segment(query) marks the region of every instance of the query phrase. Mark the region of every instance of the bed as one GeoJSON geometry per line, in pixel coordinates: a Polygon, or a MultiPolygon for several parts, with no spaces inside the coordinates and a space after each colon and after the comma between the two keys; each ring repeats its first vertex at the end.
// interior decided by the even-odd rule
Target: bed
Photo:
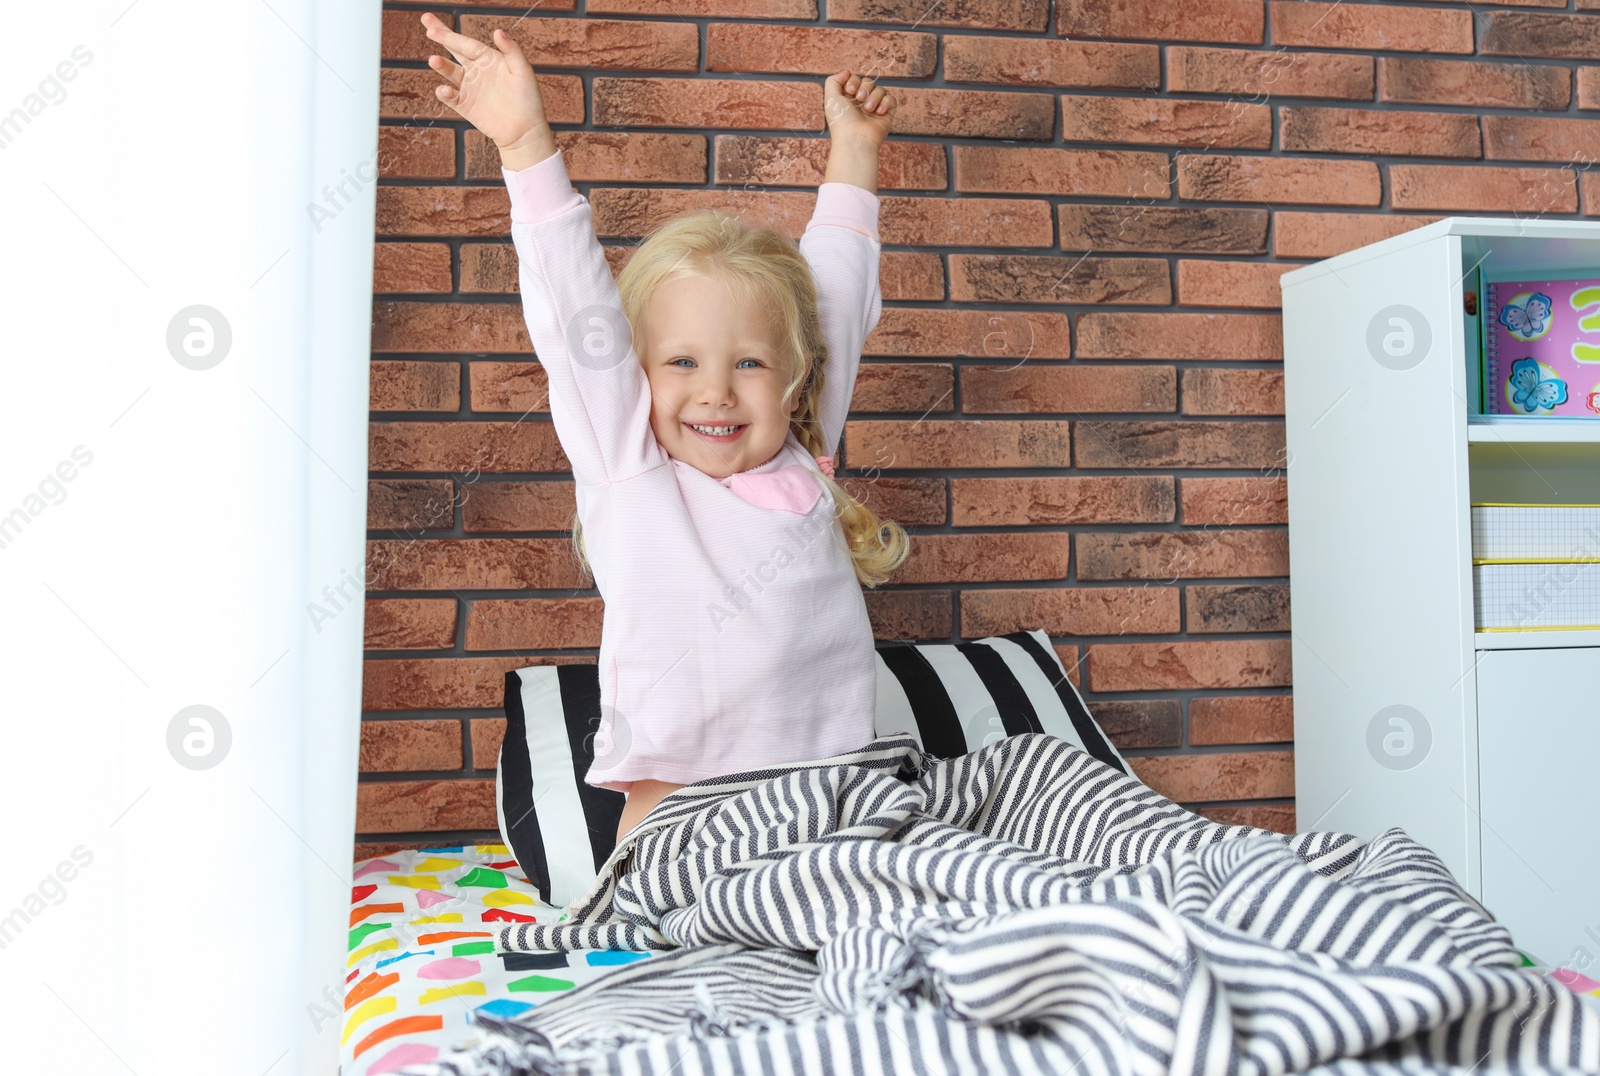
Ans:
{"type": "MultiPolygon", "coordinates": [[[[883,990],[885,977],[860,974],[873,960],[849,969],[836,946],[873,948],[871,932],[845,929],[822,946],[818,968],[738,963],[744,957],[765,959],[783,950],[740,935],[751,923],[694,924],[694,898],[664,899],[626,881],[630,868],[668,867],[686,881],[686,835],[726,826],[732,801],[769,799],[764,812],[795,793],[794,783],[875,770],[864,756],[843,767],[797,768],[740,782],[700,782],[700,796],[668,798],[638,829],[649,833],[620,846],[584,898],[565,908],[545,904],[502,845],[422,849],[365,860],[356,865],[341,1057],[344,1076],[390,1073],[508,1073],[600,1071],[680,1072],[756,1070],[724,1050],[782,1031],[792,1015],[811,1021],[817,1012],[784,1014],[763,991],[786,985],[819,995],[883,990]],[[664,990],[642,1007],[657,1008],[664,1021],[652,1031],[637,1013],[618,1023],[614,1037],[597,1031],[596,1006],[636,1011],[649,990],[664,990]],[[543,1006],[555,1017],[531,1040],[516,1029],[543,1006]],[[697,930],[696,945],[673,947],[673,936],[697,930]],[[643,914],[619,917],[604,910],[627,905],[643,914]],[[661,974],[650,987],[650,962],[659,962],[661,974]],[[619,974],[607,1002],[608,976],[619,974]],[[604,938],[621,945],[581,945],[604,938]]],[[[1048,737],[1024,734],[953,761],[918,759],[909,739],[874,741],[882,758],[915,759],[924,775],[948,767],[955,787],[973,788],[973,766],[1003,775],[1071,774],[1068,784],[1108,780],[1103,765],[1048,737]]],[[[1572,1005],[1559,1023],[1569,1031],[1600,1028],[1600,983],[1514,950],[1516,974],[1542,999],[1533,1017],[1572,1005]]],[[[1469,1065],[1423,1065],[1413,1056],[1408,1062],[1344,1062],[1321,1069],[1267,1066],[1258,1071],[1391,1072],[1469,1072],[1469,1065]]],[[[1303,839],[1297,851],[1310,864],[1348,863],[1354,845],[1303,839]]],[[[1393,830],[1378,875],[1427,859],[1393,830]]],[[[795,861],[800,841],[781,853],[750,848],[744,866],[770,868],[795,861]]],[[[1491,1066],[1495,1072],[1593,1072],[1595,1067],[1532,1063],[1491,1066]]],[[[1147,815],[1138,824],[1156,832],[1170,823],[1210,827],[1196,817],[1147,815]]],[[[716,873],[728,882],[740,874],[726,865],[694,876],[693,888],[703,891],[716,873]]],[[[1111,777],[1117,803],[1144,796],[1125,778],[1111,777]]],[[[1081,1071],[1185,1071],[1169,1058],[1160,1069],[1086,1065],[1081,1071]]],[[[955,1025],[952,997],[921,1010],[955,1025]]],[[[971,906],[945,918],[970,923],[995,921],[971,906]]],[[[881,1071],[964,1071],[901,1061],[881,1071]]],[[[884,1011],[855,1006],[877,1029],[889,1028],[884,1011]]],[[[916,1040],[915,1025],[891,1032],[902,1047],[916,1040]]],[[[960,1023],[977,1025],[969,996],[962,1000],[960,1023]]],[[[1002,781],[991,781],[982,797],[993,809],[1002,781]]],[[[851,1066],[820,1062],[802,1071],[848,1071],[851,1066]]],[[[833,822],[862,830],[862,817],[840,815],[833,822]]],[[[950,952],[958,937],[945,933],[938,948],[950,952]]],[[[850,801],[848,790],[833,785],[836,804],[850,801]]],[[[1250,879],[1237,874],[1220,877],[1224,887],[1250,879]]],[[[1482,972],[1510,982],[1511,968],[1482,972]]],[[[1185,1000],[1176,1011],[1191,1013],[1199,1003],[1185,1000]]],[[[1223,841],[1196,853],[1227,850],[1223,841]]],[[[856,838],[838,847],[860,850],[856,838]]]]}
{"type": "Polygon", "coordinates": [[[618,844],[614,838],[622,796],[581,782],[593,756],[599,691],[592,665],[537,666],[506,673],[506,728],[495,783],[503,844],[410,851],[358,863],[342,1031],[345,1076],[515,1076],[610,1072],[657,1076],[775,1072],[1142,1074],[1234,1072],[1529,1074],[1600,1072],[1600,985],[1590,964],[1562,970],[1547,954],[1527,954],[1428,850],[1396,827],[1367,839],[1333,831],[1289,834],[1194,815],[1142,783],[1077,693],[1046,634],[1033,630],[959,643],[880,646],[876,738],[858,750],[699,781],[668,795],[618,844]]]}

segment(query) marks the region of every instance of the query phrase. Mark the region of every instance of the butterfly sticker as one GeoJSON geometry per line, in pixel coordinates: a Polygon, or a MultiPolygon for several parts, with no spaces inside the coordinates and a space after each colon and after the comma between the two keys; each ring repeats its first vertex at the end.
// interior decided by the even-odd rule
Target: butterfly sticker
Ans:
{"type": "Polygon", "coordinates": [[[1525,339],[1531,339],[1543,334],[1547,327],[1552,308],[1552,299],[1547,295],[1536,292],[1528,296],[1522,304],[1508,303],[1501,308],[1499,322],[1506,327],[1515,335],[1525,339]]]}
{"type": "Polygon", "coordinates": [[[1512,364],[1509,380],[1513,393],[1513,400],[1518,409],[1529,414],[1535,413],[1541,408],[1553,410],[1557,405],[1567,402],[1568,397],[1567,387],[1564,379],[1554,378],[1541,380],[1541,367],[1535,359],[1529,357],[1518,360],[1512,364]]]}

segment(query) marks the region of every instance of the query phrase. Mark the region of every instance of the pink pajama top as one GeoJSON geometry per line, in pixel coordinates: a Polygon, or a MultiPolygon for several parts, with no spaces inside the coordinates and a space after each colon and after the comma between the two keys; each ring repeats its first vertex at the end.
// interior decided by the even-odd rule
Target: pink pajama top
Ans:
{"type": "MultiPolygon", "coordinates": [[[[667,455],[651,431],[651,395],[586,198],[572,189],[561,152],[518,172],[504,169],[524,314],[536,356],[548,374],[550,416],[572,470],[585,547],[605,607],[598,661],[601,716],[586,784],[625,792],[641,778],[684,784],[770,764],[807,760],[856,749],[873,739],[876,678],[875,642],[862,593],[816,462],[792,434],[769,462],[720,480],[667,455]],[[777,478],[742,481],[797,466],[777,478]]],[[[820,417],[830,456],[837,450],[854,388],[863,342],[880,317],[878,197],[858,186],[833,182],[820,185],[813,216],[798,243],[815,276],[828,356],[820,417]]]]}

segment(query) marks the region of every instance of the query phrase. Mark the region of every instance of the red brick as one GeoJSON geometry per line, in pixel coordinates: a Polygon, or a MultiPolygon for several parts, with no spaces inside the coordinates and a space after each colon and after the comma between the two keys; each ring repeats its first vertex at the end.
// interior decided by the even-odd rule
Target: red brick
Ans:
{"type": "Polygon", "coordinates": [[[1486,115],[1483,119],[1485,154],[1488,159],[1551,161],[1591,166],[1600,161],[1600,119],[1560,119],[1541,117],[1486,115]]]}
{"type": "Polygon", "coordinates": [[[392,528],[408,530],[447,529],[453,526],[454,515],[453,482],[449,479],[369,479],[368,484],[368,529],[392,528]]]}
{"type": "Polygon", "coordinates": [[[865,341],[865,355],[926,356],[933,357],[960,356],[1066,358],[1070,356],[1069,326],[1067,316],[1039,311],[1009,312],[886,308],[879,323],[865,341]]]}
{"type": "Polygon", "coordinates": [[[1201,745],[1292,742],[1294,738],[1292,696],[1288,695],[1246,696],[1195,698],[1189,702],[1189,742],[1193,745],[1201,745]]]}
{"type": "Polygon", "coordinates": [[[1076,251],[1103,250],[1109,251],[1254,254],[1265,253],[1270,214],[1265,209],[1089,205],[1063,204],[1056,207],[1060,223],[1059,245],[1062,249],[1076,251]]]}
{"type": "MultiPolygon", "coordinates": [[[[456,162],[454,132],[448,128],[383,125],[378,128],[378,152],[376,162],[376,175],[381,179],[414,178],[452,180],[456,173],[456,162]]],[[[364,183],[371,182],[373,177],[365,168],[366,162],[361,163],[354,178],[364,183]]]]}
{"type": "Polygon", "coordinates": [[[1600,215],[1600,179],[1591,171],[1586,169],[1581,172],[1582,213],[1587,216],[1595,216],[1600,215]]]}
{"type": "Polygon", "coordinates": [[[1390,164],[1390,204],[1395,209],[1427,209],[1477,213],[1512,212],[1520,214],[1576,213],[1576,173],[1564,168],[1492,167],[1453,165],[1412,165],[1390,164]]]}
{"type": "Polygon", "coordinates": [[[1280,108],[1280,143],[1285,151],[1473,158],[1482,156],[1482,147],[1476,114],[1457,113],[1295,106],[1280,108]]]}
{"type": "Polygon", "coordinates": [[[823,27],[729,23],[716,23],[706,26],[706,71],[761,72],[831,75],[843,69],[878,79],[925,79],[935,73],[938,37],[933,33],[881,30],[860,30],[823,27]]]}
{"type": "Polygon", "coordinates": [[[883,242],[902,245],[939,246],[1051,247],[1055,238],[1049,202],[1030,199],[974,198],[965,199],[893,197],[884,200],[881,206],[880,233],[883,242]]]}
{"type": "Polygon", "coordinates": [[[503,181],[499,186],[449,187],[379,186],[376,191],[375,210],[378,236],[465,236],[484,237],[504,234],[509,228],[509,200],[503,181]]]}
{"type": "Polygon", "coordinates": [[[1287,531],[1220,528],[1200,531],[1126,532],[1086,532],[1076,535],[1076,579],[1081,580],[1157,579],[1171,582],[1179,578],[1284,576],[1288,570],[1287,531]]]}
{"type": "Polygon", "coordinates": [[[1176,756],[1132,757],[1128,762],[1140,780],[1159,793],[1176,802],[1281,797],[1294,795],[1294,772],[1293,753],[1289,751],[1255,751],[1235,753],[1211,753],[1176,756]]]}
{"type": "Polygon", "coordinates": [[[569,481],[480,482],[463,490],[462,507],[463,534],[517,531],[570,531],[575,508],[574,482],[569,481]]]}
{"type": "Polygon", "coordinates": [[[460,365],[453,361],[390,361],[374,360],[370,367],[370,409],[377,412],[419,411],[442,412],[456,412],[460,406],[460,365]]]}
{"type": "MultiPolygon", "coordinates": [[[[427,37],[418,13],[404,10],[387,10],[382,12],[380,47],[380,60],[423,60],[428,54],[440,50],[427,37]]],[[[439,17],[441,22],[451,30],[460,30],[454,15],[447,12],[439,17]]]]}
{"type": "Polygon", "coordinates": [[[852,468],[869,464],[886,470],[919,468],[1066,467],[1070,458],[1069,422],[1035,419],[1022,421],[993,420],[983,421],[936,420],[919,422],[858,420],[847,422],[844,440],[852,468]]]}
{"type": "Polygon", "coordinates": [[[1270,468],[1283,458],[1283,424],[1275,422],[1213,422],[1191,421],[1173,422],[1084,420],[1079,425],[1077,467],[1247,467],[1270,468]]]}
{"type": "Polygon", "coordinates": [[[1179,498],[1182,508],[1181,522],[1186,526],[1273,524],[1287,523],[1286,480],[1280,474],[1258,477],[1183,478],[1179,480],[1179,498]]]}
{"type": "Polygon", "coordinates": [[[918,590],[888,591],[874,590],[864,595],[875,638],[879,642],[947,641],[951,638],[954,628],[954,600],[952,592],[947,590],[918,590]]]}
{"type": "Polygon", "coordinates": [[[1119,750],[1173,747],[1180,746],[1182,741],[1182,725],[1181,702],[1176,699],[1136,699],[1114,700],[1096,699],[1092,711],[1095,721],[1119,750]]]}
{"type": "Polygon", "coordinates": [[[947,521],[945,482],[944,478],[891,478],[875,474],[870,477],[858,478],[841,472],[839,476],[847,491],[882,519],[891,519],[905,526],[943,526],[947,521]]]}
{"type": "Polygon", "coordinates": [[[542,366],[536,362],[486,362],[469,363],[469,391],[471,409],[476,412],[504,412],[524,414],[530,411],[548,411],[548,380],[542,366]]]}
{"type": "Polygon", "coordinates": [[[951,480],[951,523],[956,526],[1061,525],[1079,523],[1158,523],[1174,521],[1174,480],[1169,476],[1109,475],[1024,478],[955,478],[951,480]]]}
{"type": "Polygon", "coordinates": [[[538,650],[600,646],[603,602],[599,597],[479,600],[471,603],[467,614],[465,650],[538,650]]]}
{"type": "Polygon", "coordinates": [[[596,658],[579,656],[501,657],[477,656],[462,658],[367,659],[363,665],[363,688],[362,709],[368,711],[417,710],[463,708],[498,708],[504,705],[504,673],[535,665],[594,663],[596,658]]]}
{"type": "Polygon", "coordinates": [[[516,16],[461,15],[461,33],[484,42],[491,42],[493,29],[500,28],[514,39],[536,72],[551,66],[673,72],[693,72],[699,70],[699,27],[681,18],[656,21],[595,18],[591,15],[577,18],[527,18],[519,12],[516,16]]]}
{"type": "MultiPolygon", "coordinates": [[[[819,14],[816,0],[586,0],[585,9],[588,13],[671,16],[677,18],[703,17],[732,18],[743,20],[773,19],[816,20],[819,14]]],[[[526,9],[526,0],[492,0],[496,4],[526,9]]],[[[568,7],[574,0],[566,0],[568,7]]]]}
{"type": "Polygon", "coordinates": [[[1234,101],[1221,102],[1154,97],[1144,98],[1077,95],[1062,94],[1062,138],[1067,141],[1098,141],[1226,148],[1270,148],[1272,144],[1272,120],[1270,107],[1234,101]]]}
{"type": "Polygon", "coordinates": [[[471,748],[471,764],[473,769],[482,770],[494,770],[497,766],[499,752],[504,738],[506,722],[500,718],[471,719],[470,726],[471,748]]]}
{"type": "Polygon", "coordinates": [[[382,301],[373,303],[372,352],[532,352],[522,309],[518,305],[505,303],[431,303],[396,301],[382,301]]]}
{"type": "Polygon", "coordinates": [[[1292,836],[1298,833],[1295,807],[1291,804],[1284,805],[1263,803],[1232,806],[1225,805],[1195,807],[1194,812],[1212,821],[1227,825],[1244,825],[1292,836]]]}
{"type": "MultiPolygon", "coordinates": [[[[814,131],[826,130],[823,114],[823,89],[820,83],[770,80],[695,78],[632,78],[595,76],[592,85],[595,126],[606,127],[641,126],[685,128],[771,128],[814,131]]],[[[693,32],[693,24],[683,24],[693,32]]]]}
{"type": "Polygon", "coordinates": [[[910,557],[894,576],[894,583],[910,585],[929,583],[986,582],[1021,580],[1060,580],[1066,578],[1069,561],[1069,538],[1068,534],[1034,533],[987,533],[976,535],[917,534],[912,538],[910,557]]]}
{"type": "Polygon", "coordinates": [[[1167,90],[1176,92],[1372,100],[1374,92],[1374,62],[1372,57],[1334,53],[1291,53],[1281,49],[1259,51],[1202,47],[1174,46],[1167,48],[1167,90]]]}
{"type": "Polygon", "coordinates": [[[1282,359],[1281,319],[1276,316],[1234,314],[1166,313],[1087,313],[1077,319],[1079,358],[1282,359]]]}
{"type": "Polygon", "coordinates": [[[1036,363],[1016,366],[964,366],[961,373],[962,409],[964,414],[999,413],[1170,412],[1176,409],[1176,372],[1171,366],[1142,366],[1044,365],[1036,363]]]}
{"type": "Polygon", "coordinates": [[[462,242],[460,246],[460,280],[459,291],[464,295],[470,293],[515,294],[520,293],[518,257],[511,242],[462,242]]]}
{"type": "MultiPolygon", "coordinates": [[[[704,184],[708,175],[707,136],[700,134],[628,131],[557,131],[553,132],[570,180],[576,183],[599,182],[704,184]]],[[[482,133],[470,128],[465,133],[466,178],[488,180],[503,187],[502,162],[498,149],[482,133]]]]}
{"type": "Polygon", "coordinates": [[[879,284],[884,302],[937,301],[947,297],[942,257],[937,252],[884,251],[880,265],[879,284]]]}
{"type": "Polygon", "coordinates": [[[458,471],[509,472],[525,471],[570,473],[570,463],[560,451],[553,425],[548,422],[411,422],[372,423],[369,428],[369,468],[378,472],[425,472],[458,471]]]}
{"type": "Polygon", "coordinates": [[[373,290],[375,294],[410,292],[415,293],[446,293],[452,290],[450,248],[444,243],[379,242],[374,245],[374,271],[373,290]]]}
{"type": "Polygon", "coordinates": [[[1512,55],[1523,61],[1531,57],[1593,60],[1600,52],[1600,23],[1591,16],[1499,11],[1484,11],[1481,16],[1481,52],[1486,55],[1512,55]]]}
{"type": "Polygon", "coordinates": [[[1208,261],[1185,259],[1178,263],[1178,303],[1184,306],[1222,306],[1276,309],[1281,307],[1282,293],[1279,279],[1283,273],[1296,267],[1292,264],[1231,261],[1208,261]]]}
{"type": "Polygon", "coordinates": [[[497,829],[494,781],[490,779],[459,779],[455,780],[362,782],[357,785],[357,831],[362,834],[483,829],[497,829]]]}
{"type": "Polygon", "coordinates": [[[1425,225],[1443,218],[1436,216],[1409,216],[1383,212],[1366,214],[1281,211],[1274,214],[1273,255],[1280,258],[1327,258],[1425,225]]]}
{"type": "Polygon", "coordinates": [[[1160,258],[967,254],[950,254],[950,298],[955,302],[1057,303],[1169,305],[1173,299],[1168,264],[1160,258]]]}
{"type": "MultiPolygon", "coordinates": [[[[721,185],[738,185],[757,190],[772,186],[798,186],[816,188],[824,181],[831,142],[817,137],[791,138],[756,135],[717,135],[715,141],[715,182],[721,185]]],[[[944,146],[931,142],[888,141],[879,152],[878,191],[906,189],[943,191],[949,186],[944,146]]]]}
{"type": "Polygon", "coordinates": [[[829,22],[864,22],[981,29],[1041,31],[1047,28],[1048,0],[950,0],[930,5],[922,0],[829,0],[827,15],[829,22]]]}
{"type": "Polygon", "coordinates": [[[1039,194],[1167,199],[1171,194],[1168,159],[1165,153],[1103,149],[1075,149],[955,145],[954,149],[956,189],[961,192],[1039,194]]]}
{"type": "Polygon", "coordinates": [[[527,589],[580,587],[577,562],[566,538],[443,538],[410,540],[374,539],[368,541],[369,590],[527,589]]]}
{"type": "Polygon", "coordinates": [[[1157,91],[1160,87],[1160,51],[1157,46],[1093,41],[1054,41],[1009,37],[951,35],[944,41],[944,77],[947,82],[1007,83],[1040,86],[1124,88],[1157,91]]]}
{"type": "Polygon", "coordinates": [[[1112,4],[1101,0],[1059,0],[1057,7],[1056,32],[1058,36],[1097,37],[1130,37],[1167,41],[1194,41],[1251,44],[1260,44],[1263,39],[1264,7],[1255,0],[1209,0],[1203,5],[1170,3],[1165,0],[1120,0],[1112,4]]]}
{"type": "Polygon", "coordinates": [[[1313,0],[1271,0],[1273,44],[1292,46],[1408,52],[1471,53],[1474,48],[1472,13],[1464,10],[1436,10],[1375,4],[1324,3],[1313,0]]]}
{"type": "Polygon", "coordinates": [[[1178,190],[1180,198],[1195,200],[1248,201],[1271,203],[1297,203],[1376,206],[1382,201],[1381,182],[1377,165],[1373,162],[1302,158],[1208,154],[1180,154],[1177,158],[1178,190]]]}
{"type": "Polygon", "coordinates": [[[359,761],[360,772],[414,772],[460,770],[463,762],[460,720],[387,720],[362,722],[359,761]]]}
{"type": "Polygon", "coordinates": [[[1258,687],[1282,687],[1290,685],[1291,657],[1289,640],[1248,639],[1220,641],[1168,641],[1144,643],[1113,643],[1091,644],[1087,647],[1088,682],[1092,691],[1136,691],[1258,687]]]}
{"type": "Polygon", "coordinates": [[[1548,65],[1431,59],[1424,57],[1383,57],[1378,60],[1381,100],[1390,102],[1502,108],[1565,110],[1571,101],[1571,76],[1566,68],[1548,65]]]}
{"type": "Polygon", "coordinates": [[[870,362],[859,366],[851,409],[857,411],[884,412],[909,412],[923,416],[935,412],[949,412],[954,410],[953,367],[943,364],[917,364],[870,362]]]}
{"type": "Polygon", "coordinates": [[[454,645],[457,610],[454,598],[388,598],[384,599],[368,599],[365,604],[364,633],[364,647],[369,650],[421,649],[448,649],[454,645]]]}
{"type": "Polygon", "coordinates": [[[1584,65],[1576,68],[1576,106],[1580,109],[1600,109],[1600,66],[1584,65]]]}
{"type": "Polygon", "coordinates": [[[1138,622],[1137,632],[1162,633],[1179,631],[1177,588],[1145,587],[1035,588],[967,590],[961,594],[962,631],[965,638],[978,638],[1018,631],[1044,630],[1049,635],[1101,636],[1122,634],[1130,623],[1138,622]]]}
{"type": "Polygon", "coordinates": [[[1290,630],[1289,587],[1285,584],[1235,585],[1193,586],[1185,588],[1186,630],[1190,633],[1285,632],[1290,630]]]}
{"type": "Polygon", "coordinates": [[[1284,415],[1283,374],[1281,370],[1194,367],[1182,370],[1182,387],[1183,413],[1189,415],[1284,415]]]}

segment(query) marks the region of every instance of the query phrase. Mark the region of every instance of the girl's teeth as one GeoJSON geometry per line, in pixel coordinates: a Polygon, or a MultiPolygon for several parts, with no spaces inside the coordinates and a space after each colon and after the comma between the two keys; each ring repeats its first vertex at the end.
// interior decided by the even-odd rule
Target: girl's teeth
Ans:
{"type": "Polygon", "coordinates": [[[699,426],[691,424],[692,428],[704,433],[715,436],[725,435],[730,434],[740,428],[739,426],[709,427],[703,426],[699,426]]]}

